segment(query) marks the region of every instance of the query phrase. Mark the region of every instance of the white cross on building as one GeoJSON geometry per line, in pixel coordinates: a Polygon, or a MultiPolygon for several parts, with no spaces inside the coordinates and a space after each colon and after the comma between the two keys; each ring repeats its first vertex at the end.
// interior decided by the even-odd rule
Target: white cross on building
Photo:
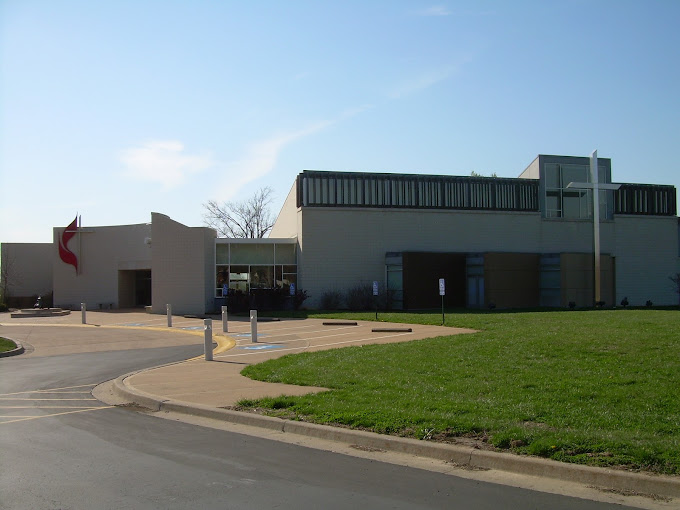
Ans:
{"type": "Polygon", "coordinates": [[[600,263],[600,241],[599,222],[600,224],[599,193],[600,190],[618,190],[621,184],[613,184],[599,183],[597,156],[597,149],[590,154],[590,166],[591,182],[572,182],[568,183],[567,188],[582,189],[587,189],[592,190],[593,200],[593,228],[594,250],[594,265],[595,305],[601,301],[601,286],[600,263]]]}

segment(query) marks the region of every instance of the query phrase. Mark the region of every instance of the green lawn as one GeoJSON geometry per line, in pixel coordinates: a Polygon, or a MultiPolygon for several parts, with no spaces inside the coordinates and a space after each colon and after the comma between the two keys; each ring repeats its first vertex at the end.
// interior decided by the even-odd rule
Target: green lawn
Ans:
{"type": "Polygon", "coordinates": [[[0,352],[3,352],[15,349],[16,348],[16,344],[12,341],[8,339],[1,337],[0,338],[0,352]]]}
{"type": "MultiPolygon", "coordinates": [[[[479,329],[480,333],[442,337],[399,344],[365,346],[291,355],[244,369],[243,374],[258,380],[328,387],[333,391],[299,397],[286,397],[240,402],[243,407],[266,408],[270,414],[320,423],[340,425],[429,440],[450,440],[456,437],[475,437],[502,449],[590,465],[615,465],[673,474],[680,474],[680,309],[611,310],[534,312],[448,313],[446,325],[479,329]]],[[[441,324],[441,313],[380,313],[381,320],[426,324],[441,324]]],[[[374,320],[373,313],[308,314],[308,316],[374,320]]]]}

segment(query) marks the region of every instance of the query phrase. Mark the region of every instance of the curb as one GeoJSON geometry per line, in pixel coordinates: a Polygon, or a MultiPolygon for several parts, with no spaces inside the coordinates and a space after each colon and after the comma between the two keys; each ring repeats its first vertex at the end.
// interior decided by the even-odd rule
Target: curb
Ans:
{"type": "Polygon", "coordinates": [[[161,398],[138,390],[127,383],[125,379],[144,370],[121,376],[114,380],[113,391],[118,396],[154,411],[167,411],[294,434],[401,453],[454,463],[475,468],[500,470],[520,474],[575,482],[623,491],[634,491],[641,494],[651,494],[674,498],[680,496],[680,479],[667,476],[637,473],[565,463],[542,458],[522,456],[508,453],[488,451],[454,445],[429,442],[368,432],[277,418],[161,398]]]}
{"type": "Polygon", "coordinates": [[[25,349],[21,343],[12,339],[8,339],[15,343],[17,347],[15,349],[8,351],[0,352],[0,358],[9,357],[19,355],[24,353],[25,349]]]}

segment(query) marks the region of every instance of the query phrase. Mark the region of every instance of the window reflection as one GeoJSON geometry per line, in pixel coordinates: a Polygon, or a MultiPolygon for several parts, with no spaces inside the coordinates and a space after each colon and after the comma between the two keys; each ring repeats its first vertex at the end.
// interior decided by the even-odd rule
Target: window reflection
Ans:
{"type": "MultiPolygon", "coordinates": [[[[573,188],[567,188],[568,183],[590,183],[590,173],[588,165],[545,163],[544,168],[545,196],[545,207],[544,216],[548,218],[586,219],[592,218],[592,190],[573,188]]],[[[600,219],[611,219],[613,215],[613,192],[600,191],[600,219]]],[[[609,168],[601,168],[599,175],[599,182],[609,182],[609,168]]]]}
{"type": "Polygon", "coordinates": [[[216,248],[215,280],[216,284],[215,297],[226,297],[225,289],[230,293],[242,293],[246,294],[255,289],[271,289],[280,288],[287,292],[292,284],[297,282],[296,245],[291,243],[223,243],[217,242],[216,248]]]}

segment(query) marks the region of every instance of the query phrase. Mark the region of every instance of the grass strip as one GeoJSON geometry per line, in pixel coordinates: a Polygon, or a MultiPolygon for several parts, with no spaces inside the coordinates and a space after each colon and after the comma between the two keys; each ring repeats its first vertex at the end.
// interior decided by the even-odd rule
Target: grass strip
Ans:
{"type": "Polygon", "coordinates": [[[0,352],[4,352],[12,350],[16,348],[16,344],[12,341],[3,337],[0,337],[0,352]]]}
{"type": "MultiPolygon", "coordinates": [[[[286,396],[239,402],[244,407],[265,409],[268,414],[326,424],[332,424],[428,440],[453,441],[461,437],[478,439],[498,448],[570,462],[600,466],[617,466],[669,474],[680,474],[680,310],[615,310],[469,313],[448,313],[445,325],[478,329],[480,333],[442,337],[399,344],[372,345],[285,356],[243,369],[243,375],[262,381],[326,387],[332,391],[296,397],[286,396]]],[[[382,321],[416,324],[441,324],[440,313],[381,313],[382,321]]],[[[348,320],[375,320],[374,313],[307,314],[312,317],[348,320]]]]}

